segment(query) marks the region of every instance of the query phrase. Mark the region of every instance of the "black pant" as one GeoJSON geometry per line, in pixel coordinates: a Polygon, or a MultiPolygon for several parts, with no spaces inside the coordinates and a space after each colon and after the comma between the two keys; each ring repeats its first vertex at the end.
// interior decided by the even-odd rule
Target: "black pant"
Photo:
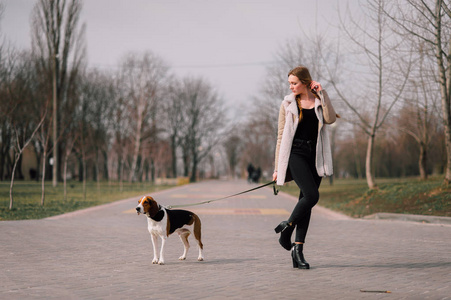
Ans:
{"type": "Polygon", "coordinates": [[[295,242],[305,242],[305,238],[309,225],[311,214],[311,210],[317,203],[319,199],[319,191],[318,191],[321,181],[321,177],[318,176],[315,164],[316,150],[316,141],[294,140],[290,155],[288,167],[294,180],[300,189],[299,201],[294,208],[288,221],[296,225],[296,231],[295,242]]]}

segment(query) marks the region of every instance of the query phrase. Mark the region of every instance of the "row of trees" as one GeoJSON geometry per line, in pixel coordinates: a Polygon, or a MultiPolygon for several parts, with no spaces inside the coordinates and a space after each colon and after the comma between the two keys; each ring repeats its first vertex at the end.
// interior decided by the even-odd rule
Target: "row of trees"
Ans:
{"type": "Polygon", "coordinates": [[[61,1],[40,0],[37,4],[32,15],[33,33],[32,50],[19,52],[5,43],[2,44],[0,60],[1,65],[0,88],[1,109],[0,122],[1,126],[0,179],[11,178],[11,209],[13,205],[12,188],[15,177],[20,178],[21,155],[26,146],[31,145],[38,162],[38,174],[42,181],[42,206],[45,198],[44,180],[54,178],[54,185],[76,173],[85,184],[88,176],[96,180],[116,180],[120,181],[154,180],[156,176],[190,176],[191,181],[196,181],[200,161],[204,159],[218,143],[224,130],[225,112],[219,96],[210,84],[202,78],[179,78],[171,74],[165,61],[151,52],[129,54],[122,59],[116,72],[104,72],[88,69],[85,62],[84,27],[77,25],[82,6],[79,0],[61,1]],[[176,169],[179,156],[183,171],[176,169]]]}
{"type": "Polygon", "coordinates": [[[281,100],[287,92],[287,71],[299,64],[308,66],[315,80],[322,82],[342,117],[336,126],[331,126],[335,161],[335,173],[339,176],[366,177],[370,188],[376,187],[374,176],[408,176],[420,174],[425,179],[430,172],[445,173],[445,182],[451,180],[451,132],[450,128],[451,62],[450,46],[451,20],[449,5],[443,1],[401,0],[397,1],[369,0],[362,5],[362,12],[340,12],[339,39],[334,40],[316,32],[314,36],[305,35],[287,42],[276,55],[277,63],[268,67],[263,93],[256,97],[244,120],[231,122],[226,116],[230,115],[217,91],[204,79],[193,77],[178,78],[163,59],[151,52],[132,53],[121,58],[116,71],[102,71],[88,68],[85,60],[84,27],[78,21],[82,7],[79,0],[39,0],[32,15],[33,35],[31,50],[19,52],[4,41],[0,46],[0,180],[11,179],[11,208],[13,179],[20,178],[21,154],[27,145],[34,151],[38,162],[38,176],[42,181],[42,205],[45,199],[44,180],[54,178],[54,185],[76,174],[84,183],[88,180],[151,181],[158,177],[187,176],[192,181],[208,170],[216,176],[222,168],[233,176],[243,172],[248,163],[259,166],[268,174],[272,173],[278,111],[281,100]],[[364,18],[358,19],[352,17],[363,13],[364,18]]]}

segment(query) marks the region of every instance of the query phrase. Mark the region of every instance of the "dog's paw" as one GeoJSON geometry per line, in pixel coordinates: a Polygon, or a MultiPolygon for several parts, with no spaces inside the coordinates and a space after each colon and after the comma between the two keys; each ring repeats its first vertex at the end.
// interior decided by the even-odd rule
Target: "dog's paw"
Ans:
{"type": "Polygon", "coordinates": [[[158,259],[153,259],[152,264],[158,264],[158,259]]]}
{"type": "Polygon", "coordinates": [[[185,256],[181,256],[180,258],[179,256],[179,260],[186,260],[186,257],[185,256]]]}
{"type": "Polygon", "coordinates": [[[204,261],[204,258],[202,257],[198,257],[198,261],[204,261]]]}
{"type": "Polygon", "coordinates": [[[161,260],[159,261],[158,262],[159,265],[164,265],[164,261],[161,260]]]}

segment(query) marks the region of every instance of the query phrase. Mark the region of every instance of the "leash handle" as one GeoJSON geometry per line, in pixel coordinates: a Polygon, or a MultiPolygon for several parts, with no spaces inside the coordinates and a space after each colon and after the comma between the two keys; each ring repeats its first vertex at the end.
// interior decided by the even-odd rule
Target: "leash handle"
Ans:
{"type": "Polygon", "coordinates": [[[271,181],[271,182],[264,184],[248,190],[224,197],[219,198],[205,201],[201,202],[184,204],[176,205],[171,205],[165,206],[165,208],[170,209],[174,208],[185,207],[201,205],[206,204],[217,201],[222,200],[236,196],[253,191],[267,186],[273,184],[273,187],[274,195],[277,195],[278,191],[275,186],[276,181],[271,181]]]}
{"type": "Polygon", "coordinates": [[[279,192],[279,190],[276,186],[276,181],[273,181],[273,192],[275,196],[277,196],[279,192]]]}

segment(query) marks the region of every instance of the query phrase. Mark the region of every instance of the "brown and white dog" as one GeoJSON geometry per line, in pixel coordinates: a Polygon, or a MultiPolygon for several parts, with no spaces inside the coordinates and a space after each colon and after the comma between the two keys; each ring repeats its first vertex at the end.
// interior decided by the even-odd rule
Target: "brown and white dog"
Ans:
{"type": "Polygon", "coordinates": [[[147,215],[148,225],[148,230],[152,239],[154,257],[151,263],[163,265],[164,263],[164,248],[166,240],[172,233],[176,232],[179,236],[184,246],[184,251],[181,257],[178,258],[181,260],[185,260],[189,247],[188,237],[191,233],[192,230],[199,247],[199,252],[198,261],[203,261],[204,259],[202,254],[203,246],[201,239],[201,222],[198,216],[192,212],[185,210],[173,210],[167,209],[158,204],[151,196],[145,196],[139,200],[136,209],[138,215],[142,213],[147,215]],[[158,241],[158,237],[160,237],[162,241],[159,258],[157,251],[158,241]]]}

